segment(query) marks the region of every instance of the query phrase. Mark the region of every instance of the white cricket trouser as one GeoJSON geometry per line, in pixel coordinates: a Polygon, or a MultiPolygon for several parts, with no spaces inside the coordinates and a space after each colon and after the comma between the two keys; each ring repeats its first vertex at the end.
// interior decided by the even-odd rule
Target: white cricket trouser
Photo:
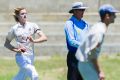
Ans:
{"type": "Polygon", "coordinates": [[[25,56],[27,55],[16,54],[16,63],[18,64],[19,68],[20,68],[18,73],[14,78],[13,80],[27,80],[25,79],[30,78],[30,80],[38,80],[38,74],[34,66],[32,65],[34,57],[33,55],[25,56]]]}
{"type": "Polygon", "coordinates": [[[92,63],[88,61],[89,62],[80,62],[79,60],[78,65],[78,69],[82,76],[84,80],[99,80],[99,77],[97,72],[92,63]]]}

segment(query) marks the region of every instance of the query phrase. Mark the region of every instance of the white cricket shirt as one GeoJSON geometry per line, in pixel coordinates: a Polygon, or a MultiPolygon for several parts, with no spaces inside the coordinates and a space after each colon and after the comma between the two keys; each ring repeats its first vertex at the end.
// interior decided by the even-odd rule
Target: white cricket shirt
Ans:
{"type": "Polygon", "coordinates": [[[32,36],[36,33],[39,33],[40,31],[40,29],[37,24],[29,22],[26,22],[25,26],[23,26],[19,23],[18,23],[12,27],[10,31],[8,32],[7,39],[10,41],[12,41],[15,37],[16,43],[17,41],[17,45],[18,49],[20,47],[25,47],[26,48],[26,52],[29,52],[27,53],[32,52],[33,54],[33,43],[29,41],[27,37],[32,36]]]}

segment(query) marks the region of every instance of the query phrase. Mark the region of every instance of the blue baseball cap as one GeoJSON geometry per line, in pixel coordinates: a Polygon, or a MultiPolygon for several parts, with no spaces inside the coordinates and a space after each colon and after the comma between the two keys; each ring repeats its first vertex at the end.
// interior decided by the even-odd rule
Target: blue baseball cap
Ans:
{"type": "Polygon", "coordinates": [[[99,8],[99,12],[100,14],[103,13],[107,12],[114,13],[120,12],[111,5],[109,4],[105,4],[103,5],[99,8]]]}

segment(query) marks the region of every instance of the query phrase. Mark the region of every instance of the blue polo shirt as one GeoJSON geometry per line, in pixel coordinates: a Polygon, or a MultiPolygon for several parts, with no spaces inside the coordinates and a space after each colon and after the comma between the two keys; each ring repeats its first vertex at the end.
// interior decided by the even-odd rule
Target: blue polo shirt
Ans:
{"type": "Polygon", "coordinates": [[[79,20],[75,17],[73,16],[67,21],[66,21],[64,29],[65,30],[66,40],[68,50],[72,53],[75,53],[79,45],[83,42],[85,38],[87,33],[88,33],[89,27],[88,25],[83,19],[79,20]]]}

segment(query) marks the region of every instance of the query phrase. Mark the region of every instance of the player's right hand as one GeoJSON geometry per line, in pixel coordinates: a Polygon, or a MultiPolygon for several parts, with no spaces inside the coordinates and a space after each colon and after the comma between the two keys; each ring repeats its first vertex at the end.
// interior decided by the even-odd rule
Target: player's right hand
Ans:
{"type": "Polygon", "coordinates": [[[24,48],[19,48],[19,50],[18,48],[16,52],[21,53],[23,53],[27,50],[24,48]]]}
{"type": "Polygon", "coordinates": [[[25,52],[27,50],[25,49],[21,49],[20,48],[21,52],[25,52]]]}
{"type": "Polygon", "coordinates": [[[30,40],[28,41],[34,42],[34,38],[33,40],[32,36],[30,36],[26,38],[30,40]]]}
{"type": "Polygon", "coordinates": [[[100,72],[99,76],[100,78],[100,80],[105,80],[105,76],[103,72],[100,72]]]}

